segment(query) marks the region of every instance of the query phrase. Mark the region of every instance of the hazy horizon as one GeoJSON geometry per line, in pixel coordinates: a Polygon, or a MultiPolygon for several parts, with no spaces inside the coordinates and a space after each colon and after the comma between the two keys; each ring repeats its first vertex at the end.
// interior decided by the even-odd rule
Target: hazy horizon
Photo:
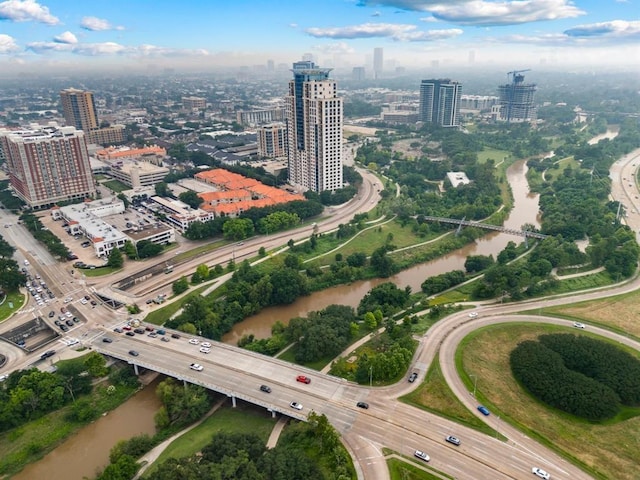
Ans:
{"type": "Polygon", "coordinates": [[[164,0],[148,3],[114,0],[90,4],[61,0],[0,0],[0,68],[4,77],[22,73],[118,71],[154,73],[169,68],[190,72],[247,67],[253,70],[275,71],[309,53],[319,65],[341,69],[363,66],[372,74],[373,48],[383,48],[384,72],[390,74],[396,69],[487,67],[514,69],[529,68],[626,68],[631,71],[639,68],[631,63],[640,56],[640,23],[633,0],[328,0],[321,2],[306,0],[281,0],[275,4],[257,0],[240,0],[224,3],[187,0],[178,4],[164,0]]]}

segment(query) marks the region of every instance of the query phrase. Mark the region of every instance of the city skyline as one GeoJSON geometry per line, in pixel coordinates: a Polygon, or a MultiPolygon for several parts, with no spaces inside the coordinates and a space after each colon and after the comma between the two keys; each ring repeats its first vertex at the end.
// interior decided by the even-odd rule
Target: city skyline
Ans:
{"type": "Polygon", "coordinates": [[[140,69],[171,68],[198,69],[247,66],[291,63],[309,52],[320,65],[346,67],[372,65],[374,48],[384,48],[384,61],[392,66],[415,67],[432,65],[451,66],[504,64],[555,65],[565,67],[585,65],[626,65],[640,54],[640,25],[633,0],[326,0],[320,7],[317,2],[283,0],[273,5],[251,0],[224,3],[187,1],[179,4],[162,0],[153,3],[116,1],[82,4],[67,0],[0,0],[0,66],[7,74],[14,70],[136,68],[140,69]]]}

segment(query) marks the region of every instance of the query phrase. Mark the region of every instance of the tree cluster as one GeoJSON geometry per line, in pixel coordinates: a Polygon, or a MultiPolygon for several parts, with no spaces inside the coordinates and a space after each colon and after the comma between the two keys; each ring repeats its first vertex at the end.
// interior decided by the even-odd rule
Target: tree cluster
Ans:
{"type": "Polygon", "coordinates": [[[610,344],[586,337],[566,334],[542,335],[537,341],[522,341],[510,354],[510,364],[514,377],[534,396],[546,404],[576,416],[592,421],[602,421],[613,417],[619,412],[621,404],[636,406],[640,404],[640,361],[610,344]]]}
{"type": "Polygon", "coordinates": [[[90,393],[92,388],[91,383],[92,378],[102,377],[108,373],[104,357],[96,353],[79,360],[71,360],[58,363],[56,373],[41,371],[35,368],[27,370],[17,370],[11,373],[5,381],[0,384],[0,431],[6,431],[43,416],[74,401],[74,408],[70,414],[70,421],[93,419],[97,414],[94,406],[84,404],[81,400],[83,395],[90,393]]]}
{"type": "Polygon", "coordinates": [[[19,287],[25,285],[26,281],[26,276],[22,273],[18,264],[12,257],[15,250],[13,247],[0,236],[0,290],[7,292],[12,292],[17,291],[19,287]]]}
{"type": "Polygon", "coordinates": [[[44,226],[36,215],[27,212],[20,215],[20,219],[36,240],[42,242],[53,256],[66,261],[70,252],[57,236],[47,229],[44,226]]]}
{"type": "Polygon", "coordinates": [[[162,403],[162,406],[156,414],[155,419],[157,428],[161,429],[171,426],[177,428],[183,427],[192,423],[203,416],[211,407],[212,401],[207,389],[206,388],[191,384],[184,385],[179,381],[172,378],[168,378],[159,384],[156,390],[156,394],[162,403]]]}
{"type": "Polygon", "coordinates": [[[460,270],[455,270],[427,278],[421,285],[422,290],[426,295],[431,295],[442,292],[446,290],[462,283],[466,280],[465,273],[460,270]]]}
{"type": "Polygon", "coordinates": [[[204,298],[200,296],[194,296],[186,301],[183,306],[183,313],[165,323],[170,328],[177,328],[185,332],[194,333],[201,332],[205,337],[218,339],[230,329],[232,325],[267,306],[292,303],[297,298],[308,293],[307,280],[297,270],[284,266],[270,273],[260,273],[251,267],[248,262],[244,260],[240,265],[231,278],[222,288],[220,298],[204,298]]]}
{"type": "Polygon", "coordinates": [[[371,289],[360,301],[357,311],[359,315],[363,315],[367,312],[373,312],[377,310],[381,310],[384,316],[389,316],[406,306],[409,300],[411,291],[410,286],[403,289],[398,288],[393,282],[385,282],[371,289]]]}

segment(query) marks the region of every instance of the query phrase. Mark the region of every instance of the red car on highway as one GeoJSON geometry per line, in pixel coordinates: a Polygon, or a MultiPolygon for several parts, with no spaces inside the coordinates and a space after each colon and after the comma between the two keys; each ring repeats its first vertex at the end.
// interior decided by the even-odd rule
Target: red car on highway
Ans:
{"type": "Polygon", "coordinates": [[[311,380],[310,378],[303,375],[300,375],[296,377],[296,381],[303,383],[308,384],[312,381],[311,380]]]}

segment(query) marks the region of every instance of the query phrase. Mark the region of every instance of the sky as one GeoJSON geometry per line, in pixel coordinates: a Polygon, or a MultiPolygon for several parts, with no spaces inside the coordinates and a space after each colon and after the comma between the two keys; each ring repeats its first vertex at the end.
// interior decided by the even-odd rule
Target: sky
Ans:
{"type": "Polygon", "coordinates": [[[250,0],[0,0],[0,71],[24,70],[114,68],[119,69],[188,68],[197,69],[265,65],[270,59],[276,64],[290,64],[309,52],[320,66],[371,68],[374,47],[384,48],[385,70],[434,65],[507,65],[517,68],[545,65],[554,67],[584,65],[596,68],[617,65],[640,71],[640,0],[250,0]]]}

